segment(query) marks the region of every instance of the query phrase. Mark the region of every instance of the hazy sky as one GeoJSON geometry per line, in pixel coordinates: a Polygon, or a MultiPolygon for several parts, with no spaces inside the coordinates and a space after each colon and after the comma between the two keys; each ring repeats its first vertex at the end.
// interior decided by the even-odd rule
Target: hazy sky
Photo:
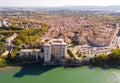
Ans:
{"type": "Polygon", "coordinates": [[[36,6],[36,7],[40,6],[41,7],[42,6],[47,7],[45,6],[50,7],[48,6],[53,7],[56,6],[54,7],[59,6],[67,6],[74,5],[72,6],[78,5],[76,6],[81,5],[89,5],[102,6],[117,5],[119,5],[120,7],[120,0],[0,0],[0,6],[24,6],[22,7],[27,6],[36,6]]]}

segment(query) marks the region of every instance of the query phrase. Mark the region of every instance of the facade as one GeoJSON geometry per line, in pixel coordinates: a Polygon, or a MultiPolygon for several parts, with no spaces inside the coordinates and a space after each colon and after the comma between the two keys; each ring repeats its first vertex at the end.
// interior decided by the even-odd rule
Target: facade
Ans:
{"type": "Polygon", "coordinates": [[[21,49],[21,52],[19,54],[20,57],[26,59],[30,59],[35,61],[39,61],[39,58],[43,58],[43,54],[44,55],[42,51],[41,53],[41,49],[21,49]]]}
{"type": "Polygon", "coordinates": [[[104,54],[109,54],[111,50],[110,47],[92,47],[86,44],[87,45],[83,45],[79,46],[77,51],[82,53],[86,55],[91,55],[92,56],[103,53],[104,54]]]}
{"type": "Polygon", "coordinates": [[[63,39],[47,39],[46,41],[45,39],[44,50],[44,56],[45,62],[46,62],[50,61],[51,57],[55,57],[53,58],[58,59],[65,57],[65,56],[67,52],[67,46],[63,39]]]}
{"type": "Polygon", "coordinates": [[[51,45],[49,44],[45,44],[44,47],[44,58],[45,62],[47,62],[51,61],[51,45]]]}

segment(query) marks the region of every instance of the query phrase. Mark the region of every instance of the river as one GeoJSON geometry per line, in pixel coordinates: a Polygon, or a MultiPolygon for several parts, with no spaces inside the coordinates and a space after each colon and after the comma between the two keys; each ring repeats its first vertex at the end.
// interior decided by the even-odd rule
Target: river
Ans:
{"type": "Polygon", "coordinates": [[[95,67],[84,66],[73,68],[56,67],[50,66],[44,66],[44,67],[37,64],[30,64],[26,65],[22,65],[21,67],[19,67],[13,69],[9,69],[4,71],[0,71],[0,83],[120,83],[120,68],[102,68],[98,67],[94,68],[95,67]]]}

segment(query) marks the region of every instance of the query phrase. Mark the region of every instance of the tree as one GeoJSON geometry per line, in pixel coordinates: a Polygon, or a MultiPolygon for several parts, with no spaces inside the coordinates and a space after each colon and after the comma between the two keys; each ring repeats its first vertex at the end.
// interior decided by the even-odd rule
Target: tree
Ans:
{"type": "Polygon", "coordinates": [[[5,43],[1,42],[0,43],[0,54],[2,54],[6,49],[5,43]]]}
{"type": "Polygon", "coordinates": [[[96,56],[97,57],[92,58],[91,62],[92,60],[92,64],[96,65],[97,66],[102,66],[106,64],[108,60],[108,56],[104,54],[100,54],[96,56]]]}
{"type": "Polygon", "coordinates": [[[19,39],[17,39],[12,42],[14,45],[21,45],[22,43],[23,42],[19,39]]]}
{"type": "Polygon", "coordinates": [[[78,57],[82,57],[83,56],[82,53],[78,52],[76,52],[76,54],[78,57]]]}
{"type": "Polygon", "coordinates": [[[117,48],[111,51],[113,52],[107,56],[109,56],[109,64],[113,64],[120,65],[120,49],[119,48],[117,48]]]}
{"type": "MultiPolygon", "coordinates": [[[[32,43],[40,36],[45,32],[47,31],[48,27],[47,25],[43,24],[40,25],[43,26],[39,29],[30,28],[26,30],[20,32],[18,36],[18,38],[20,41],[21,39],[23,43],[28,45],[32,43]]],[[[18,44],[16,40],[15,43],[16,44],[20,45],[19,44],[19,42],[18,44]]]]}
{"type": "Polygon", "coordinates": [[[117,49],[112,50],[112,54],[118,57],[120,57],[120,49],[119,48],[115,48],[117,49]]]}
{"type": "Polygon", "coordinates": [[[17,48],[13,48],[11,52],[11,59],[12,59],[17,55],[15,54],[20,52],[19,51],[17,48]]]}
{"type": "Polygon", "coordinates": [[[35,47],[36,47],[40,46],[41,42],[42,41],[36,41],[35,43],[35,47]]]}

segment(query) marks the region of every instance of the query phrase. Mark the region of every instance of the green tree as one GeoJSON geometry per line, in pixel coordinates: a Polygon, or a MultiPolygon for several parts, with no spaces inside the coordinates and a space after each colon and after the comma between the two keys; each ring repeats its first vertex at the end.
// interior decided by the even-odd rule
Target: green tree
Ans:
{"type": "Polygon", "coordinates": [[[78,52],[76,52],[76,54],[78,57],[82,57],[83,56],[82,53],[78,52]]]}
{"type": "Polygon", "coordinates": [[[17,48],[13,48],[11,52],[11,59],[12,59],[17,55],[15,54],[20,52],[19,51],[17,48]]]}
{"type": "Polygon", "coordinates": [[[111,51],[113,52],[107,56],[109,56],[109,64],[113,64],[120,65],[120,49],[119,48],[117,48],[111,51]]]}
{"type": "Polygon", "coordinates": [[[120,57],[120,49],[119,48],[115,48],[117,49],[112,50],[112,54],[118,57],[120,57]]]}
{"type": "Polygon", "coordinates": [[[96,56],[97,57],[92,58],[92,64],[96,65],[97,66],[102,66],[106,64],[108,59],[108,56],[104,54],[100,54],[96,56]]]}
{"type": "Polygon", "coordinates": [[[23,42],[19,39],[17,39],[13,41],[13,44],[16,45],[21,45],[22,43],[23,42]]]}

